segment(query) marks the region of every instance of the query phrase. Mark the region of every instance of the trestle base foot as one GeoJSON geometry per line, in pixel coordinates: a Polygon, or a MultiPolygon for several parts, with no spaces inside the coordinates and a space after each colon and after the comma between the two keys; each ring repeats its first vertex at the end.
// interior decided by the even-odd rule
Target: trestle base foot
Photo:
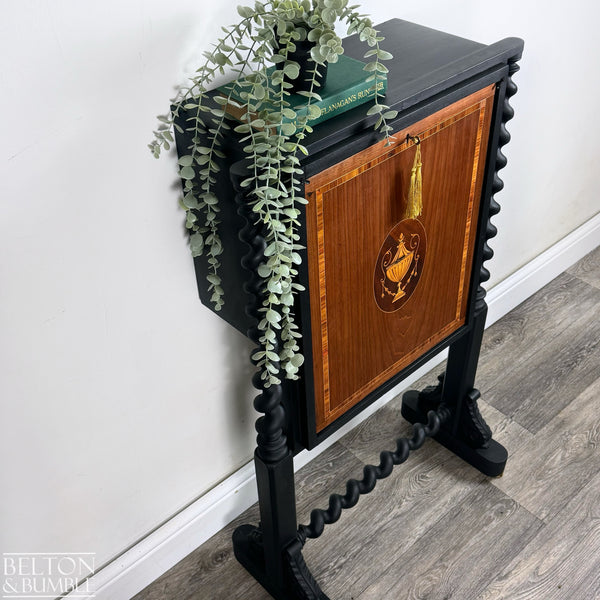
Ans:
{"type": "MultiPolygon", "coordinates": [[[[448,424],[444,424],[433,438],[452,452],[487,476],[498,477],[502,475],[507,461],[508,455],[507,449],[493,439],[487,440],[487,447],[475,448],[466,441],[452,435],[448,424]]],[[[412,390],[404,393],[401,412],[403,417],[413,424],[418,422],[423,423],[427,422],[426,412],[419,405],[419,392],[412,390]]]]}
{"type": "Polygon", "coordinates": [[[262,544],[262,536],[259,528],[251,525],[243,525],[234,530],[233,537],[234,554],[243,567],[256,579],[275,600],[330,600],[320,588],[305,563],[301,553],[302,547],[300,542],[294,542],[282,552],[283,568],[284,572],[278,574],[284,581],[283,586],[274,585],[274,577],[267,575],[262,544]]]}

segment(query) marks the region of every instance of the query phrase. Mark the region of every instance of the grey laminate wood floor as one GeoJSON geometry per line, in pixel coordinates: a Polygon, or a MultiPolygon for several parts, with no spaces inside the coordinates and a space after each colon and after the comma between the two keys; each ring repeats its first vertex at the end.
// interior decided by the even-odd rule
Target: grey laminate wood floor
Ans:
{"type": "MultiPolygon", "coordinates": [[[[504,477],[490,481],[431,440],[350,511],[345,511],[339,522],[326,528],[322,537],[306,544],[304,556],[330,600],[532,600],[600,600],[600,247],[486,331],[477,382],[482,395],[481,409],[499,441],[509,448],[510,458],[504,477]]],[[[234,561],[230,539],[234,527],[243,522],[257,523],[257,507],[252,508],[140,593],[134,600],[267,600],[271,597],[234,561]]],[[[394,448],[395,437],[409,433],[409,427],[401,417],[398,397],[304,468],[297,477],[299,521],[307,522],[310,508],[326,506],[329,493],[343,490],[347,479],[361,475],[363,461],[378,463],[378,450],[394,448]]],[[[419,389],[435,382],[440,367],[413,387],[419,389]]]]}

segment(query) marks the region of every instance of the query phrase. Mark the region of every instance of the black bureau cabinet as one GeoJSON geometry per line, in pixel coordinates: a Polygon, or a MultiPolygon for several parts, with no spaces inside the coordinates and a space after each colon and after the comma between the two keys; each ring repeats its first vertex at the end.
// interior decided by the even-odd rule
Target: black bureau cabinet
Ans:
{"type": "MultiPolygon", "coordinates": [[[[389,64],[386,104],[400,112],[394,123],[395,142],[388,147],[375,135],[363,105],[317,125],[305,144],[310,152],[303,163],[306,204],[303,216],[304,255],[299,278],[306,288],[297,303],[305,360],[301,380],[263,389],[259,377],[255,377],[258,440],[255,455],[261,522],[237,528],[233,540],[237,560],[278,600],[323,600],[327,598],[303,561],[302,548],[309,538],[319,537],[325,525],[337,521],[343,509],[350,508],[431,436],[488,476],[502,474],[508,452],[494,440],[477,407],[476,370],[487,311],[483,284],[490,276],[483,264],[494,254],[486,242],[497,233],[489,219],[501,209],[494,196],[504,187],[498,173],[507,163],[500,149],[510,140],[504,124],[514,115],[508,101],[517,89],[512,81],[524,43],[513,37],[488,46],[394,18],[378,26],[394,59],[389,64]],[[445,347],[449,349],[447,367],[435,387],[404,393],[402,413],[415,427],[412,439],[398,439],[396,451],[382,453],[380,465],[366,465],[361,479],[349,480],[345,494],[332,494],[327,508],[312,511],[308,525],[297,525],[292,457],[301,449],[312,448],[445,347]],[[411,175],[416,138],[420,145],[423,167],[423,210],[417,218],[405,218],[407,185],[411,175]]],[[[245,174],[244,158],[232,136],[219,183],[221,195],[230,201],[221,215],[221,233],[226,251],[222,257],[226,303],[219,315],[255,341],[261,285],[256,269],[263,259],[260,228],[248,212],[241,183],[245,174]]],[[[345,40],[346,54],[361,60],[363,50],[354,38],[345,40]]],[[[209,306],[202,263],[196,263],[201,300],[209,306]]],[[[183,134],[176,141],[183,154],[188,143],[183,134]]]]}

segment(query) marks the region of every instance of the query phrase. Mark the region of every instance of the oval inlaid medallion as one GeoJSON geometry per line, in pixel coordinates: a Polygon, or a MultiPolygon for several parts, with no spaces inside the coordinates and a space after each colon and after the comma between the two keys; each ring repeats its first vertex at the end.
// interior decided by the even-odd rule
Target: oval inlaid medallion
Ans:
{"type": "Polygon", "coordinates": [[[422,223],[416,219],[405,219],[396,224],[388,234],[380,249],[375,268],[373,281],[375,301],[380,309],[385,312],[394,312],[401,308],[412,295],[418,283],[422,273],[426,251],[426,234],[422,223]]]}

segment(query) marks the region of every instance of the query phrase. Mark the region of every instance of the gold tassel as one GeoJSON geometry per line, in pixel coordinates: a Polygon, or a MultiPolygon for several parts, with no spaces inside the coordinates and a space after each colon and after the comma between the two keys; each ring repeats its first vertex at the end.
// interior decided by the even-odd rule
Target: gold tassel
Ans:
{"type": "Polygon", "coordinates": [[[420,146],[421,142],[419,138],[414,137],[416,149],[413,167],[411,170],[411,176],[407,202],[407,206],[405,216],[406,219],[414,219],[421,215],[423,210],[422,189],[422,173],[421,150],[420,146]]]}

